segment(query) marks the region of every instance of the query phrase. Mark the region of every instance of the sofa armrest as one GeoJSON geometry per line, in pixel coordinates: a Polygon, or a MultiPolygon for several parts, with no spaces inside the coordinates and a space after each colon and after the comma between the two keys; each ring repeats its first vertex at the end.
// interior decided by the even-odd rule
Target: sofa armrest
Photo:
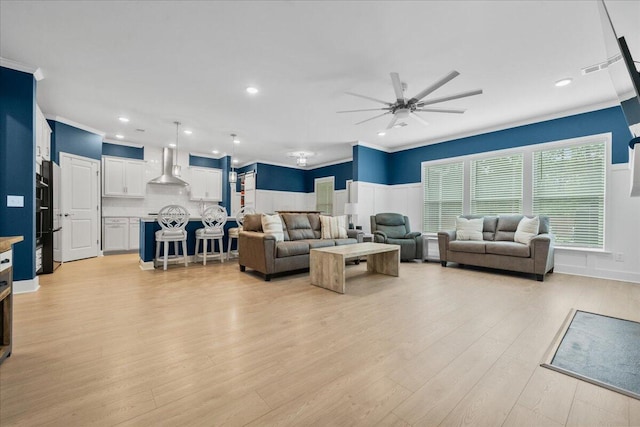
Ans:
{"type": "Polygon", "coordinates": [[[406,238],[413,238],[415,239],[421,236],[423,234],[420,232],[415,231],[417,232],[411,232],[406,234],[405,237],[406,238]]]}
{"type": "Polygon", "coordinates": [[[362,230],[354,229],[347,229],[347,237],[349,238],[353,238],[357,239],[358,243],[362,243],[364,238],[364,233],[362,230]]]}
{"type": "Polygon", "coordinates": [[[373,234],[373,241],[377,243],[385,243],[387,240],[387,234],[381,231],[375,231],[373,234]]]}
{"type": "Polygon", "coordinates": [[[534,261],[534,273],[540,275],[544,275],[554,267],[554,236],[548,233],[543,233],[536,236],[530,241],[531,255],[534,261]]]}
{"type": "Polygon", "coordinates": [[[239,265],[254,269],[265,274],[271,274],[275,272],[276,243],[275,236],[261,232],[247,231],[240,231],[238,241],[239,259],[239,265]]]}
{"type": "Polygon", "coordinates": [[[456,230],[444,230],[438,232],[438,238],[439,252],[440,260],[446,263],[447,259],[447,253],[450,241],[456,240],[456,230]]]}

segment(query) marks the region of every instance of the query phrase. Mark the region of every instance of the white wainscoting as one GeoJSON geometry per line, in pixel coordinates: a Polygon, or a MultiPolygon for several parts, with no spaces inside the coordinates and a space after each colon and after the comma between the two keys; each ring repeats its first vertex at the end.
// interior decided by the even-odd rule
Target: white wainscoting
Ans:
{"type": "MultiPolygon", "coordinates": [[[[594,251],[556,248],[555,257],[555,272],[640,283],[640,198],[629,198],[630,172],[626,164],[610,166],[607,176],[608,180],[607,191],[605,229],[605,251],[594,251]]],[[[352,187],[354,200],[357,201],[357,217],[353,220],[357,225],[361,225],[365,231],[370,232],[370,215],[382,212],[398,212],[409,216],[412,230],[419,232],[422,228],[422,184],[418,183],[391,186],[362,182],[354,182],[352,187]]]]}
{"type": "MultiPolygon", "coordinates": [[[[256,190],[256,212],[271,213],[276,211],[289,210],[315,210],[316,204],[315,193],[308,193],[265,190],[256,190]]],[[[334,193],[334,215],[342,215],[344,212],[344,205],[347,199],[347,194],[346,190],[336,190],[334,193]]]]}

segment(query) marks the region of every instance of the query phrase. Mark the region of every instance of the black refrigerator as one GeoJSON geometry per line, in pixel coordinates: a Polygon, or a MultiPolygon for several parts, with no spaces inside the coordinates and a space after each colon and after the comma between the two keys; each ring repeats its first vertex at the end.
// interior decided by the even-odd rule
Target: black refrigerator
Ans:
{"type": "Polygon", "coordinates": [[[59,260],[54,259],[54,242],[57,238],[61,228],[59,225],[59,211],[56,201],[57,177],[53,170],[59,167],[51,161],[43,160],[40,172],[36,177],[36,257],[41,256],[41,267],[35,272],[38,274],[47,274],[52,273],[60,264],[59,260]]]}

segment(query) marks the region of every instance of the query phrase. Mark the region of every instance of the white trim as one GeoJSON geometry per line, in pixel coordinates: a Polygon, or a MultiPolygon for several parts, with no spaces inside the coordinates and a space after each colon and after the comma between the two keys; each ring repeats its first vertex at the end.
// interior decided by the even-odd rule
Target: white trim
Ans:
{"type": "Polygon", "coordinates": [[[218,160],[220,160],[225,157],[225,155],[216,157],[218,156],[212,154],[198,153],[194,152],[190,152],[187,154],[192,155],[198,157],[208,158],[218,160]]]}
{"type": "Polygon", "coordinates": [[[27,280],[13,281],[13,294],[15,295],[29,293],[37,292],[40,288],[39,281],[39,276],[37,276],[32,279],[27,280]]]}
{"type": "Polygon", "coordinates": [[[45,114],[45,119],[51,120],[71,126],[100,136],[104,139],[107,133],[73,121],[69,119],[63,117],[45,114]]]}
{"type": "Polygon", "coordinates": [[[250,161],[234,166],[236,169],[244,167],[253,164],[263,164],[273,166],[284,167],[292,169],[301,170],[313,170],[324,167],[338,164],[351,162],[354,160],[351,158],[343,159],[320,164],[304,167],[295,166],[295,165],[273,162],[258,160],[254,160],[250,161]]]}
{"type": "Polygon", "coordinates": [[[141,259],[139,259],[139,266],[141,270],[154,270],[154,261],[148,261],[146,262],[141,259]]]}
{"type": "Polygon", "coordinates": [[[612,280],[636,283],[640,283],[640,274],[632,272],[628,272],[606,269],[589,269],[589,268],[558,264],[556,261],[554,267],[554,272],[579,276],[612,280]]]}
{"type": "MultiPolygon", "coordinates": [[[[384,152],[389,153],[396,151],[403,151],[401,150],[396,150],[371,143],[359,140],[350,144],[354,146],[358,145],[384,152]]],[[[420,143],[422,144],[417,146],[428,145],[427,143],[426,143],[420,143]]]]}
{"type": "Polygon", "coordinates": [[[118,145],[137,148],[144,148],[144,145],[135,143],[126,142],[119,140],[115,140],[108,138],[103,138],[103,142],[105,142],[114,145],[118,145]]]}
{"type": "Polygon", "coordinates": [[[11,60],[6,58],[0,57],[0,66],[5,68],[12,69],[18,71],[27,73],[32,74],[36,81],[40,81],[44,79],[44,75],[41,69],[37,67],[30,65],[11,60]]]}

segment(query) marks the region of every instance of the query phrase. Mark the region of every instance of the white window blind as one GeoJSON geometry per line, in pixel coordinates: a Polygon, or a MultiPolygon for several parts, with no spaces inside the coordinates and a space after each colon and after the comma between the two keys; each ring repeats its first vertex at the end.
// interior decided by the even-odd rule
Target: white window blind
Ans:
{"type": "Polygon", "coordinates": [[[523,154],[514,155],[475,160],[471,160],[470,213],[481,215],[517,213],[522,213],[523,187],[523,154]]]}
{"type": "Polygon", "coordinates": [[[549,214],[551,228],[558,245],[599,248],[603,248],[604,240],[605,166],[606,168],[605,143],[596,143],[534,152],[533,169],[533,214],[549,214]]]}
{"type": "Polygon", "coordinates": [[[423,231],[428,232],[437,232],[441,230],[455,228],[455,218],[463,213],[463,162],[450,163],[430,166],[425,166],[423,171],[424,181],[423,186],[424,190],[423,223],[423,231]]]}

